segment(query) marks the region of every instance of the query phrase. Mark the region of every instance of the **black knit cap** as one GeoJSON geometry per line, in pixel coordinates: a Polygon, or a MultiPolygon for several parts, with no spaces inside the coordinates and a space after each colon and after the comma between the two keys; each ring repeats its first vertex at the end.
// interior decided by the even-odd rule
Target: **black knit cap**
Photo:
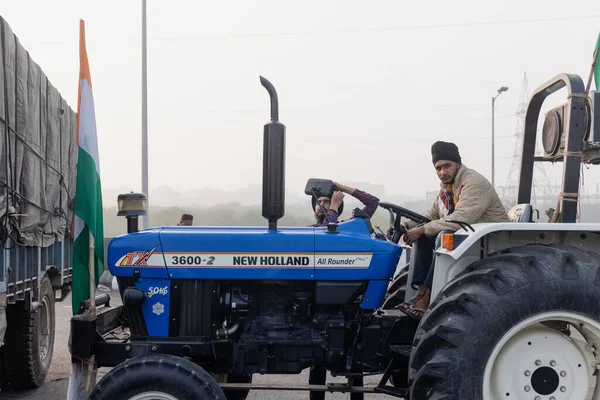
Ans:
{"type": "Polygon", "coordinates": [[[461,159],[458,148],[454,143],[440,141],[436,141],[431,147],[432,159],[433,164],[440,160],[445,160],[452,161],[457,163],[461,163],[461,159]]]}

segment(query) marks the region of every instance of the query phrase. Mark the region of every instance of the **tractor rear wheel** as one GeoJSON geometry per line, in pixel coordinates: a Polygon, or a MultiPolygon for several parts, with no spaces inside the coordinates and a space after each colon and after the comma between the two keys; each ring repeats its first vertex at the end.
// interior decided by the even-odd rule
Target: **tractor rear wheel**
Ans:
{"type": "MultiPolygon", "coordinates": [[[[395,289],[395,291],[388,294],[384,302],[381,307],[382,309],[387,310],[393,309],[399,305],[405,300],[406,286],[408,279],[408,270],[403,270],[392,283],[389,290],[395,289]]],[[[400,370],[402,371],[392,373],[389,378],[392,385],[399,388],[404,388],[408,387],[408,374],[407,370],[400,370]]]]}
{"type": "Polygon", "coordinates": [[[407,284],[408,278],[408,266],[399,271],[399,272],[394,278],[387,291],[388,295],[389,295],[395,292],[400,289],[405,289],[407,284]]]}
{"type": "Polygon", "coordinates": [[[382,305],[381,309],[392,309],[401,303],[405,300],[406,289],[408,278],[408,271],[405,271],[398,276],[391,284],[385,299],[382,305]]]}
{"type": "Polygon", "coordinates": [[[108,372],[95,387],[89,400],[147,400],[151,399],[168,400],[225,400],[226,398],[222,390],[209,373],[196,364],[183,358],[170,355],[156,354],[127,360],[108,372]]]}
{"type": "MultiPolygon", "coordinates": [[[[600,255],[580,250],[574,247],[555,245],[550,246],[532,245],[502,251],[473,264],[447,284],[421,320],[410,359],[411,400],[440,399],[472,399],[495,400],[516,398],[571,399],[584,399],[594,381],[593,375],[597,366],[593,353],[600,345],[600,255]]],[[[595,390],[600,392],[600,383],[595,390]]]]}
{"type": "MultiPolygon", "coordinates": [[[[392,293],[387,295],[387,297],[382,305],[381,309],[388,310],[393,309],[403,302],[405,300],[406,286],[408,279],[408,270],[404,269],[396,278],[390,287],[390,290],[393,286],[396,290],[392,293]]],[[[389,379],[392,385],[398,388],[408,388],[408,374],[407,369],[404,368],[397,372],[392,372],[389,379]]]]}

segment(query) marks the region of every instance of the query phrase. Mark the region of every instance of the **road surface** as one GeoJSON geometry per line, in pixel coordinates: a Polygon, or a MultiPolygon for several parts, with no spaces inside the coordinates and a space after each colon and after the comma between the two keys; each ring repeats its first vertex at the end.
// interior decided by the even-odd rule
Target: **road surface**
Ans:
{"type": "MultiPolygon", "coordinates": [[[[51,368],[43,386],[37,389],[15,392],[0,392],[0,399],[17,400],[29,400],[66,399],[70,365],[70,357],[68,349],[69,327],[69,322],[72,315],[71,306],[71,299],[69,295],[62,303],[56,303],[56,334],[53,358],[51,368]]],[[[300,385],[308,384],[308,370],[299,375],[256,375],[252,378],[254,383],[300,385]]],[[[252,400],[287,400],[308,399],[308,392],[282,391],[251,391],[247,399],[252,400]]],[[[349,399],[351,395],[342,393],[326,393],[325,399],[335,400],[349,399]]],[[[370,394],[365,395],[365,399],[372,400],[376,399],[385,400],[395,399],[391,396],[370,394]]],[[[118,291],[110,292],[111,300],[111,305],[121,304],[118,291]]],[[[380,376],[376,376],[365,379],[367,386],[375,386],[380,376]]],[[[98,381],[104,376],[109,369],[105,367],[98,372],[98,381]]],[[[344,382],[343,378],[333,378],[329,377],[328,382],[344,382]]],[[[592,385],[589,396],[594,391],[592,385]]]]}

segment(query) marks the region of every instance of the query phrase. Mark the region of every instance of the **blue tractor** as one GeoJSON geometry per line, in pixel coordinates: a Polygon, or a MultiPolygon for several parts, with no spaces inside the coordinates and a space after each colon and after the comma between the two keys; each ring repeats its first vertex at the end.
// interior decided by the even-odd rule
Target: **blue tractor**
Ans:
{"type": "MultiPolygon", "coordinates": [[[[71,326],[73,359],[93,359],[98,367],[113,367],[93,389],[90,399],[244,399],[251,389],[276,389],[345,392],[356,398],[366,393],[381,393],[411,400],[544,398],[577,399],[583,387],[588,388],[600,363],[596,349],[600,344],[600,306],[598,224],[576,224],[571,200],[562,198],[551,223],[533,223],[530,200],[537,120],[542,102],[550,94],[567,85],[570,98],[563,108],[571,113],[565,120],[553,110],[546,118],[543,139],[550,154],[545,158],[565,162],[565,192],[578,185],[578,164],[572,153],[595,155],[600,147],[590,132],[600,135],[600,122],[591,117],[600,104],[597,92],[588,97],[578,76],[562,74],[535,90],[527,114],[518,207],[511,210],[511,223],[471,225],[456,221],[463,228],[444,238],[442,248],[436,250],[432,305],[420,322],[384,305],[398,292],[409,298],[412,288],[388,290],[404,248],[398,243],[403,232],[402,217],[424,223],[426,217],[387,202],[379,205],[391,214],[388,234],[374,230],[368,217],[356,208],[350,220],[321,227],[277,227],[277,222],[284,214],[285,126],[279,122],[277,92],[267,79],[260,78],[271,99],[271,121],[264,127],[263,202],[262,214],[269,223],[263,227],[159,227],[138,231],[137,218],[145,213],[145,194],[120,195],[119,214],[128,217],[128,234],[113,238],[108,247],[108,267],[118,280],[123,306],[102,309],[95,318],[72,318],[71,326]],[[335,376],[347,377],[346,383],[277,387],[252,383],[252,374],[297,374],[310,367],[324,368],[335,376]],[[377,386],[362,386],[363,376],[382,375],[377,386]],[[563,160],[555,152],[566,148],[563,160]],[[574,339],[575,330],[584,338],[574,339]]],[[[304,192],[317,198],[332,193],[332,181],[310,178],[304,192]]]]}

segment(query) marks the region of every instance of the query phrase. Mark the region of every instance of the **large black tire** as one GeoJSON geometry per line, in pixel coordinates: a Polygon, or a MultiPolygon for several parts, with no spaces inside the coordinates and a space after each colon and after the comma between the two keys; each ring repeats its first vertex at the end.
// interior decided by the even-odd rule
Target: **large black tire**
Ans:
{"type": "MultiPolygon", "coordinates": [[[[406,288],[408,280],[408,270],[406,269],[399,274],[393,282],[391,287],[395,287],[396,290],[392,293],[389,292],[381,308],[385,310],[393,309],[405,300],[406,288]]],[[[400,388],[408,388],[408,368],[396,372],[392,372],[389,379],[391,384],[395,387],[400,388]]]]}
{"type": "Polygon", "coordinates": [[[388,288],[387,293],[389,295],[399,290],[400,289],[405,289],[408,281],[408,271],[407,267],[405,267],[396,275],[392,281],[392,282],[388,288]]]}
{"type": "Polygon", "coordinates": [[[0,347],[0,389],[3,389],[7,387],[8,383],[5,370],[4,358],[3,354],[4,350],[3,347],[0,347]]]}
{"type": "Polygon", "coordinates": [[[399,289],[393,293],[389,294],[385,299],[381,307],[383,309],[393,309],[404,301],[406,296],[406,287],[404,286],[399,289]]]}
{"type": "Polygon", "coordinates": [[[512,249],[494,254],[486,259],[474,263],[447,285],[433,303],[420,322],[410,359],[411,400],[440,399],[482,399],[484,369],[495,347],[511,328],[534,316],[553,311],[566,311],[575,315],[585,316],[596,321],[600,320],[600,258],[598,254],[585,252],[573,247],[532,245],[512,249]]]}
{"type": "Polygon", "coordinates": [[[54,291],[48,277],[44,276],[40,283],[40,306],[34,311],[26,311],[22,301],[7,307],[7,330],[3,350],[6,378],[10,387],[14,389],[21,389],[37,387],[43,384],[50,367],[53,353],[55,330],[55,304],[54,291]]]}
{"type": "Polygon", "coordinates": [[[393,309],[405,300],[406,289],[408,280],[408,270],[402,269],[392,282],[389,287],[384,301],[381,307],[383,309],[393,309]]]}
{"type": "Polygon", "coordinates": [[[142,393],[155,392],[164,393],[172,396],[179,400],[226,400],[224,393],[209,373],[196,364],[183,358],[170,355],[155,354],[147,356],[138,357],[125,361],[107,373],[96,386],[90,396],[90,400],[127,400],[142,393]]]}

